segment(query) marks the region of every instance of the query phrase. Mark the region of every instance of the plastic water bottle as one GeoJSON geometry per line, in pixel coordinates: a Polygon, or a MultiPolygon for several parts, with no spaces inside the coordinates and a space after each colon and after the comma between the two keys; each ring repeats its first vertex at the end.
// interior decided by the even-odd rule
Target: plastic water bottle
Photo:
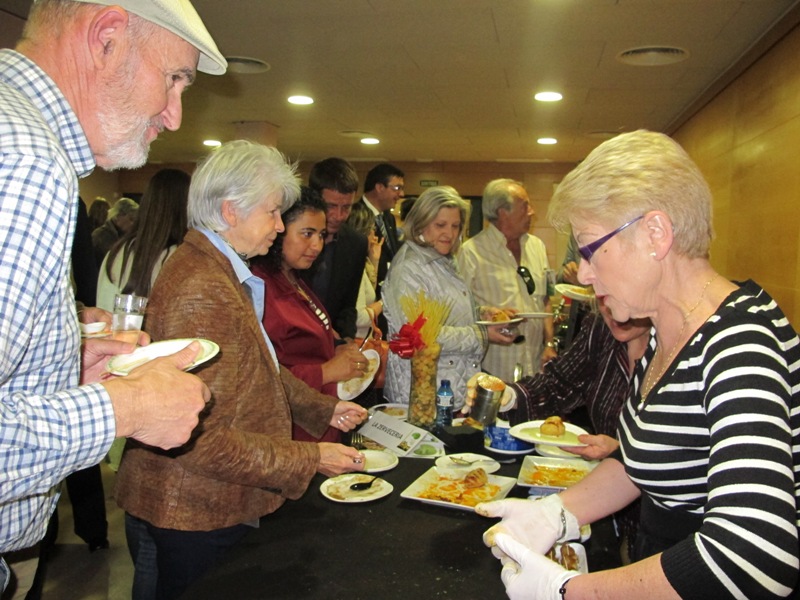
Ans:
{"type": "Polygon", "coordinates": [[[452,425],[453,413],[453,403],[454,395],[450,385],[450,380],[443,379],[437,392],[436,405],[436,415],[435,428],[441,428],[452,425]]]}

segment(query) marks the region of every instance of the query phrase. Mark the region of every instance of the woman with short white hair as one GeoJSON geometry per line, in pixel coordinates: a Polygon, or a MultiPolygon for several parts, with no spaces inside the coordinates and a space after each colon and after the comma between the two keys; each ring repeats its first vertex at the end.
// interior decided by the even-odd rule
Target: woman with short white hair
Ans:
{"type": "Polygon", "coordinates": [[[353,403],[339,401],[313,390],[281,367],[261,322],[264,306],[264,282],[249,271],[248,259],[266,253],[283,227],[280,211],[294,203],[301,190],[294,169],[275,148],[238,140],[221,146],[199,166],[191,182],[188,206],[189,233],[162,269],[149,299],[145,327],[154,341],[182,338],[206,338],[219,344],[220,354],[194,371],[211,389],[211,400],[189,444],[168,453],[130,441],[121,461],[115,497],[126,513],[126,531],[135,566],[134,597],[176,598],[214,563],[220,554],[243,537],[260,518],[278,509],[286,499],[300,498],[317,472],[330,476],[363,468],[363,457],[357,450],[334,443],[311,443],[291,440],[293,421],[318,438],[329,426],[348,432],[366,417],[366,410],[353,403]]]}
{"type": "Polygon", "coordinates": [[[551,222],[562,230],[571,225],[582,257],[577,275],[582,284],[591,284],[616,321],[648,317],[653,324],[647,349],[634,370],[631,390],[621,413],[619,429],[620,452],[606,459],[581,482],[563,492],[536,502],[501,501],[477,506],[478,513],[504,519],[485,533],[486,543],[497,546],[504,561],[502,577],[511,598],[778,598],[792,595],[798,576],[798,490],[800,486],[800,340],[778,305],[754,282],[735,283],[720,275],[708,261],[712,232],[710,191],[697,166],[679,145],[663,134],[639,131],[616,137],[595,149],[557,188],[548,211],[551,222]],[[578,537],[580,528],[627,505],[641,497],[641,517],[630,565],[616,570],[584,574],[568,571],[542,556],[554,542],[578,537]]]}

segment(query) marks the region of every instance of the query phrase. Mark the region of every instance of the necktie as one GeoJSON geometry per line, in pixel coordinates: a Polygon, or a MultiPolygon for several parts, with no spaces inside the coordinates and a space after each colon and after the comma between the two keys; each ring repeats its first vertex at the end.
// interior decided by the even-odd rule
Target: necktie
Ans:
{"type": "Polygon", "coordinates": [[[387,230],[382,213],[379,213],[376,217],[376,222],[383,238],[388,246],[391,251],[392,249],[392,244],[387,232],[387,230]]]}

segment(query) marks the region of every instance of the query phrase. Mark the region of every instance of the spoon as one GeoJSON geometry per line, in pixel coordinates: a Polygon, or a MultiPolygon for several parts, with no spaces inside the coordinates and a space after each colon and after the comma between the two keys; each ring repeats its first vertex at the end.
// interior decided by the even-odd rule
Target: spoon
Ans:
{"type": "Polygon", "coordinates": [[[358,491],[363,491],[369,489],[376,480],[380,478],[377,475],[370,480],[365,482],[360,482],[352,484],[349,486],[351,490],[358,491]]]}
{"type": "Polygon", "coordinates": [[[486,462],[491,462],[493,459],[485,458],[477,459],[469,461],[461,457],[452,456],[448,456],[451,462],[457,465],[466,466],[471,465],[475,463],[486,462]]]}

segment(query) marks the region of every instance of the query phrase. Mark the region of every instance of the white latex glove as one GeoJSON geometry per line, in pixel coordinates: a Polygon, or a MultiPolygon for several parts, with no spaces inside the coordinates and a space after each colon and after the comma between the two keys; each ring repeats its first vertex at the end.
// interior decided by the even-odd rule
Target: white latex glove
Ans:
{"type": "MultiPolygon", "coordinates": [[[[483,372],[478,372],[468,379],[464,406],[461,409],[463,414],[469,414],[477,393],[477,379],[487,374],[483,372]]],[[[504,412],[513,408],[516,404],[516,392],[506,384],[502,395],[499,408],[500,412],[504,412]]]]}
{"type": "Polygon", "coordinates": [[[565,508],[558,493],[534,501],[525,499],[509,499],[479,504],[474,508],[479,515],[490,517],[502,517],[501,521],[488,529],[483,535],[484,544],[493,549],[493,555],[500,557],[494,550],[496,534],[506,533],[538,554],[545,554],[555,543],[577,539],[581,537],[580,526],[576,517],[565,508]]]}
{"type": "Polygon", "coordinates": [[[498,534],[495,539],[498,546],[507,557],[502,559],[503,567],[501,573],[501,578],[510,600],[564,600],[559,589],[570,579],[580,574],[579,572],[566,570],[562,566],[540,554],[535,553],[516,540],[505,534],[498,534]]]}

